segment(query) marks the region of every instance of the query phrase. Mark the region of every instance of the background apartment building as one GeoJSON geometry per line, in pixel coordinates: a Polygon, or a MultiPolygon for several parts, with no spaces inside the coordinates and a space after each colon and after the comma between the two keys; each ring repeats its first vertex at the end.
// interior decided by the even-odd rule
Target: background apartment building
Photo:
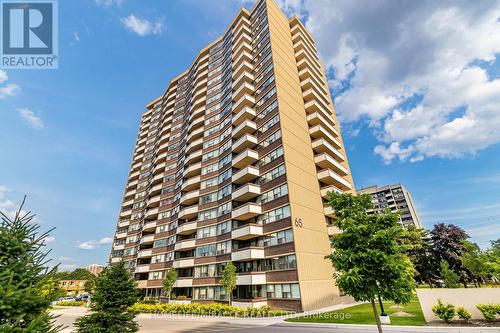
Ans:
{"type": "Polygon", "coordinates": [[[374,208],[368,211],[370,213],[382,213],[389,209],[392,213],[399,212],[400,216],[400,220],[403,226],[413,225],[421,229],[421,226],[414,203],[410,194],[403,185],[398,183],[390,185],[380,186],[380,187],[376,185],[356,190],[358,194],[370,194],[374,208]]]}
{"type": "Polygon", "coordinates": [[[163,95],[150,103],[143,114],[109,262],[124,261],[135,277],[145,297],[159,297],[165,271],[173,265],[179,275],[174,290],[175,296],[198,302],[224,302],[228,297],[218,283],[221,271],[228,261],[233,261],[238,271],[237,287],[234,293],[235,306],[262,306],[299,310],[307,310],[339,303],[343,300],[332,279],[333,269],[324,256],[330,253],[329,232],[335,232],[330,220],[331,210],[324,207],[327,191],[353,192],[354,188],[343,143],[324,72],[311,36],[296,16],[288,20],[272,0],[260,0],[251,11],[241,9],[222,36],[201,51],[189,69],[171,81],[163,95]]]}

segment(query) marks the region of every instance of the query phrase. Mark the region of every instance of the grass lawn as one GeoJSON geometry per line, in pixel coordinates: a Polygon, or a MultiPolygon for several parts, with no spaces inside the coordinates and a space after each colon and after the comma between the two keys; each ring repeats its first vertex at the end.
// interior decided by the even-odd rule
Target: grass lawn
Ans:
{"type": "MultiPolygon", "coordinates": [[[[351,324],[376,324],[375,321],[371,304],[367,303],[343,309],[316,315],[293,318],[288,319],[285,321],[296,322],[334,323],[351,324]]],[[[383,302],[385,312],[390,315],[391,325],[410,326],[420,326],[426,324],[417,297],[415,296],[410,303],[400,308],[390,307],[396,305],[392,302],[383,302]],[[394,312],[402,311],[415,316],[409,317],[397,317],[392,315],[394,312]]]]}

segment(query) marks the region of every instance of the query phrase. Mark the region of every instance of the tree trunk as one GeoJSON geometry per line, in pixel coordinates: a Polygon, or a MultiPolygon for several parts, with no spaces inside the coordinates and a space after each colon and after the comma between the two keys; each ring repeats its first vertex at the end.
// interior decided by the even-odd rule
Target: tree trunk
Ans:
{"type": "Polygon", "coordinates": [[[376,306],[375,301],[373,298],[371,301],[372,307],[374,314],[378,330],[379,333],[383,333],[381,324],[379,316],[377,310],[376,306]]]}

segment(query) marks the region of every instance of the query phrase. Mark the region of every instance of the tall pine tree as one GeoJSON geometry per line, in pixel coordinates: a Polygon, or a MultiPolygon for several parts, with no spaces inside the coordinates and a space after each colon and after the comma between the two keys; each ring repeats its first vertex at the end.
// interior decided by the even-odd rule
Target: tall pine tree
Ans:
{"type": "Polygon", "coordinates": [[[138,325],[134,320],[136,314],[130,308],[138,299],[139,294],[134,280],[130,278],[128,270],[124,266],[123,261],[107,267],[98,277],[95,284],[94,294],[92,296],[92,313],[78,319],[75,324],[78,333],[126,333],[138,331],[138,325]]]}
{"type": "Polygon", "coordinates": [[[22,208],[24,204],[24,199],[22,205],[12,218],[0,212],[1,219],[0,228],[0,332],[33,333],[54,333],[60,331],[63,327],[55,325],[53,316],[48,312],[51,302],[57,298],[60,291],[55,276],[56,268],[51,269],[47,268],[47,252],[43,251],[49,232],[43,233],[38,232],[40,227],[34,220],[35,215],[23,212],[22,208]]]}

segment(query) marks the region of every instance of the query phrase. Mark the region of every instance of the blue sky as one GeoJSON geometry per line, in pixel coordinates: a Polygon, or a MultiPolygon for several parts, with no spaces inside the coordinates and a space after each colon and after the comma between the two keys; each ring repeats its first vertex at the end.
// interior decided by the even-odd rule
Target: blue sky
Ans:
{"type": "MultiPolygon", "coordinates": [[[[375,5],[338,1],[279,0],[279,5],[289,14],[298,14],[313,33],[330,81],[356,186],[402,182],[412,193],[422,221],[427,228],[439,220],[463,226],[480,246],[488,246],[488,239],[500,238],[500,109],[500,41],[499,28],[500,6],[494,2],[475,7],[472,2],[442,3],[439,8],[426,1],[375,5]],[[417,17],[429,17],[427,22],[413,24],[417,17]]],[[[161,94],[170,79],[188,67],[199,50],[222,33],[240,6],[251,6],[251,1],[182,1],[83,0],[59,2],[59,70],[10,70],[0,72],[0,209],[11,213],[24,194],[28,195],[28,208],[36,213],[44,229],[56,227],[50,245],[53,249],[52,257],[66,269],[106,261],[117,217],[141,113],[146,103],[161,94]]]]}

